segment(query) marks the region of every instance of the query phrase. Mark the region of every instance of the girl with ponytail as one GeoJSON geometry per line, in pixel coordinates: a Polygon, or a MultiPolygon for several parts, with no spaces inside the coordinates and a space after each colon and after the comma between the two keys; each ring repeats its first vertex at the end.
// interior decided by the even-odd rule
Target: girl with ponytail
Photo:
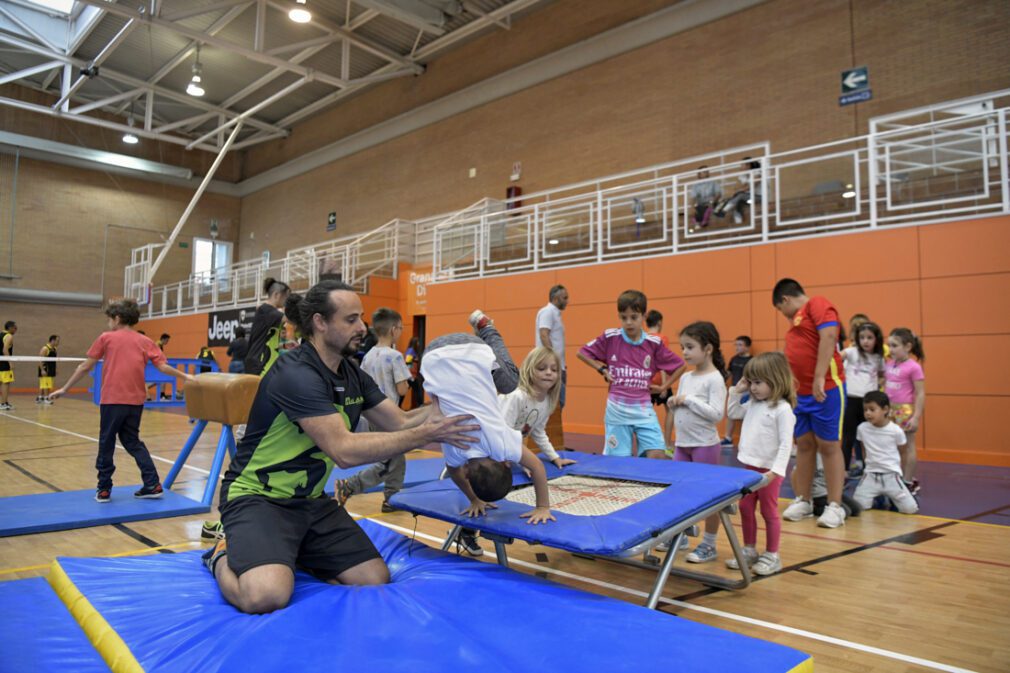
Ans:
{"type": "Polygon", "coordinates": [[[888,342],[891,358],[887,360],[884,373],[885,377],[884,391],[889,397],[894,420],[906,434],[907,442],[902,453],[902,467],[904,478],[912,494],[916,495],[919,489],[918,482],[915,478],[916,464],[916,452],[915,437],[921,423],[925,402],[925,394],[924,373],[921,365],[924,361],[924,353],[920,339],[909,328],[899,327],[890,332],[888,342]],[[916,360],[910,358],[914,355],[916,360]]]}
{"type": "Polygon", "coordinates": [[[263,291],[267,298],[257,309],[253,319],[249,337],[249,348],[245,361],[245,373],[262,376],[277,357],[283,325],[284,315],[281,311],[290,293],[290,287],[281,281],[269,277],[264,280],[263,291]]]}
{"type": "MultiPolygon", "coordinates": [[[[700,321],[689,324],[679,334],[685,362],[694,369],[684,374],[680,379],[676,396],[670,398],[667,404],[675,415],[676,438],[674,460],[718,464],[721,452],[721,439],[717,426],[724,416],[727,397],[725,361],[720,349],[720,336],[715,326],[709,322],[700,321]]],[[[719,525],[719,515],[714,515],[706,519],[704,540],[686,556],[688,562],[701,563],[714,561],[717,557],[715,543],[719,525]]]]}

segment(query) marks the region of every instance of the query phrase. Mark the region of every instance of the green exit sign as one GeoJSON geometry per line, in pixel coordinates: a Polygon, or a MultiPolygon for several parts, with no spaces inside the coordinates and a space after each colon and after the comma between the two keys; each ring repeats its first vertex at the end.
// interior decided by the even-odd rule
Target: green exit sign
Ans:
{"type": "Polygon", "coordinates": [[[179,248],[183,248],[184,249],[189,247],[189,243],[187,242],[179,242],[179,248]]]}

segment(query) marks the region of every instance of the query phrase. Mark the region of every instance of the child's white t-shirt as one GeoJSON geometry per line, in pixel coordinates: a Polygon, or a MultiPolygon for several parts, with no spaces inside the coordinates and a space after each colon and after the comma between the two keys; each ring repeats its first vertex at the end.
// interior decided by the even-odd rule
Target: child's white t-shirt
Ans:
{"type": "Polygon", "coordinates": [[[559,458],[546,432],[545,428],[551,414],[550,403],[548,398],[538,401],[524,391],[521,387],[517,387],[514,391],[508,394],[499,396],[498,401],[506,423],[524,436],[529,435],[547,458],[552,461],[559,458]]]}
{"type": "Polygon", "coordinates": [[[880,355],[864,353],[858,346],[850,346],[842,351],[846,382],[846,395],[854,397],[863,397],[869,392],[880,389],[879,377],[884,373],[884,360],[880,355]]]}
{"type": "Polygon", "coordinates": [[[675,408],[676,446],[688,447],[711,446],[719,444],[721,440],[716,425],[724,417],[727,391],[725,380],[717,370],[700,375],[695,371],[689,371],[680,378],[678,385],[678,395],[685,395],[684,405],[675,408]]]}
{"type": "Polygon", "coordinates": [[[857,426],[857,440],[863,444],[865,459],[865,471],[879,473],[902,473],[901,459],[898,447],[907,443],[907,439],[903,430],[893,421],[882,427],[878,427],[866,421],[857,426]]]}
{"type": "Polygon", "coordinates": [[[792,447],[795,423],[795,416],[789,404],[782,400],[772,404],[749,397],[746,401],[742,401],[742,396],[734,394],[729,397],[729,415],[733,418],[743,418],[737,458],[742,464],[765,469],[785,478],[792,447]]]}
{"type": "Polygon", "coordinates": [[[500,408],[492,374],[496,362],[493,350],[483,342],[443,346],[426,352],[420,364],[425,391],[437,401],[444,416],[472,415],[481,429],[476,435],[478,441],[466,449],[459,449],[448,444],[441,445],[446,464],[450,467],[460,467],[473,458],[489,457],[494,460],[519,462],[522,457],[522,434],[508,426],[500,408]]]}

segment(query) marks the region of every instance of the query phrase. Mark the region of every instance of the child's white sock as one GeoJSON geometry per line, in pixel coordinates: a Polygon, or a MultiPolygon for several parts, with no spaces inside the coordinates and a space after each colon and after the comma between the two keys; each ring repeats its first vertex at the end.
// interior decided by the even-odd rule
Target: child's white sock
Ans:
{"type": "Polygon", "coordinates": [[[716,540],[717,536],[715,533],[711,533],[705,532],[703,535],[703,542],[710,545],[714,547],[716,544],[716,540]]]}

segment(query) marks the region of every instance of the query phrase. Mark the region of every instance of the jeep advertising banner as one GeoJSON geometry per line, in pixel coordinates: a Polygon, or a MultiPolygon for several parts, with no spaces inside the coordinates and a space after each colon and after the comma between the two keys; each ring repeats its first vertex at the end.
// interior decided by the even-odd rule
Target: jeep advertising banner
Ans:
{"type": "Polygon", "coordinates": [[[245,328],[247,337],[249,335],[256,308],[248,308],[246,309],[235,309],[215,312],[208,314],[208,327],[207,331],[208,339],[209,346],[227,346],[235,337],[235,331],[240,325],[245,328]]]}

